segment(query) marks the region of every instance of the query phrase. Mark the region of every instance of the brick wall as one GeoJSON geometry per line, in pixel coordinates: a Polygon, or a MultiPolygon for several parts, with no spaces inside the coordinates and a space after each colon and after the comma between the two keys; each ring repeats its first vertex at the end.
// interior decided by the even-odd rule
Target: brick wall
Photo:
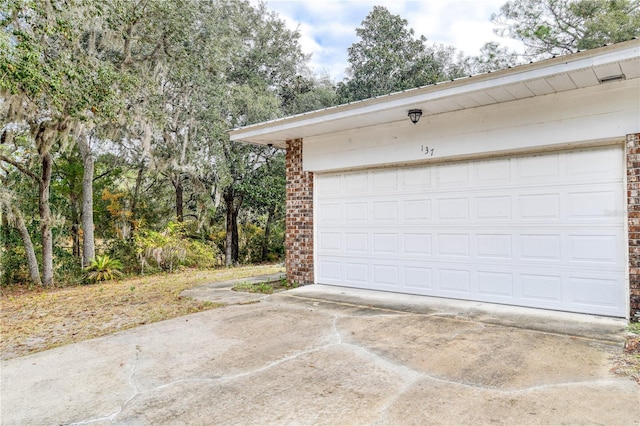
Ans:
{"type": "Polygon", "coordinates": [[[637,321],[640,320],[640,133],[627,135],[626,142],[627,166],[627,197],[629,256],[630,305],[630,318],[637,321]]]}
{"type": "Polygon", "coordinates": [[[285,247],[286,253],[285,262],[288,280],[302,285],[314,283],[313,236],[313,173],[303,171],[302,164],[302,139],[286,141],[286,177],[287,181],[286,192],[286,228],[285,247]]]}

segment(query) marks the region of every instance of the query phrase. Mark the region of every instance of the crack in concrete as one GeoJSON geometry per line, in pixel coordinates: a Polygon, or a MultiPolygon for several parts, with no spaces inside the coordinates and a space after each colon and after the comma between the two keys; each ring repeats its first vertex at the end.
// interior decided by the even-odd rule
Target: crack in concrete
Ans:
{"type": "MultiPolygon", "coordinates": [[[[136,346],[136,358],[129,379],[129,383],[134,389],[133,393],[114,413],[104,416],[72,423],[70,425],[83,425],[103,421],[114,422],[116,417],[121,413],[132,400],[141,395],[157,392],[182,383],[225,383],[263,372],[306,355],[318,352],[331,347],[340,346],[347,347],[364,355],[392,375],[398,378],[402,385],[393,395],[389,396],[379,410],[380,415],[373,425],[384,425],[388,420],[388,411],[399,398],[413,387],[422,379],[459,386],[472,389],[501,394],[520,394],[539,390],[586,385],[602,386],[613,385],[619,386],[618,382],[611,380],[593,380],[539,385],[518,389],[501,389],[451,380],[434,376],[397,363],[373,351],[369,347],[343,341],[341,331],[338,323],[340,319],[355,317],[357,315],[343,314],[332,314],[331,319],[331,328],[327,343],[316,345],[312,347],[283,357],[258,368],[232,375],[213,378],[200,377],[184,378],[160,385],[146,391],[140,391],[134,380],[140,353],[140,348],[136,346]]],[[[473,330],[465,330],[454,334],[448,339],[453,340],[462,334],[476,332],[487,327],[484,323],[479,322],[468,319],[454,318],[447,318],[452,320],[476,324],[473,330]]],[[[396,317],[410,315],[402,312],[394,312],[386,309],[370,308],[382,312],[371,316],[380,317],[396,317]]],[[[436,313],[420,316],[438,316],[436,313]]]]}
{"type": "Polygon", "coordinates": [[[134,378],[139,360],[141,350],[139,345],[136,345],[136,350],[134,362],[132,366],[130,374],[128,378],[129,385],[133,386],[133,393],[128,399],[124,401],[116,411],[108,415],[96,418],[89,419],[76,422],[69,423],[70,426],[83,425],[89,424],[101,421],[108,421],[113,423],[116,416],[121,413],[127,404],[137,396],[140,394],[139,389],[134,380],[134,378]]]}

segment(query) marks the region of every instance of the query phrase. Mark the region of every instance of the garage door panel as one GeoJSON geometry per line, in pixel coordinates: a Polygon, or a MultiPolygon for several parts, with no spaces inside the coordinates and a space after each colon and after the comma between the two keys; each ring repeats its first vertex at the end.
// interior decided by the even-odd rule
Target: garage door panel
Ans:
{"type": "Polygon", "coordinates": [[[496,260],[501,262],[508,258],[510,260],[515,258],[513,248],[512,235],[509,234],[480,233],[476,235],[476,251],[478,259],[496,260]]]}
{"type": "Polygon", "coordinates": [[[420,191],[430,189],[432,177],[432,169],[418,168],[407,168],[400,171],[402,186],[401,190],[408,191],[420,191]]]}
{"type": "Polygon", "coordinates": [[[561,259],[561,234],[521,234],[519,239],[520,245],[520,259],[537,261],[535,260],[555,261],[559,262],[561,259]]]}
{"type": "Polygon", "coordinates": [[[569,276],[569,299],[570,303],[587,307],[593,307],[601,309],[611,309],[616,307],[624,296],[619,290],[620,287],[617,281],[606,276],[569,276]]]}
{"type": "Polygon", "coordinates": [[[615,150],[588,150],[586,151],[577,151],[567,156],[567,174],[569,178],[578,181],[584,181],[585,178],[592,180],[595,176],[599,179],[612,179],[617,180],[622,178],[622,170],[619,165],[620,159],[619,153],[615,150]]]}
{"type": "Polygon", "coordinates": [[[562,276],[559,274],[555,275],[547,274],[520,274],[521,291],[522,299],[533,301],[556,302],[559,304],[562,300],[562,276]]]}
{"type": "Polygon", "coordinates": [[[534,183],[537,185],[541,182],[557,182],[561,174],[560,161],[561,154],[536,155],[524,157],[519,157],[515,159],[517,173],[515,177],[519,183],[534,183]]]}
{"type": "Polygon", "coordinates": [[[400,266],[396,264],[385,264],[373,263],[372,268],[373,284],[382,287],[386,287],[390,290],[395,291],[399,290],[400,278],[400,266]]]}
{"type": "Polygon", "coordinates": [[[436,188],[447,188],[447,189],[459,187],[468,186],[469,182],[469,163],[454,163],[452,164],[448,164],[435,166],[436,174],[436,188]]]}
{"type": "Polygon", "coordinates": [[[406,264],[403,266],[404,280],[404,287],[411,292],[418,294],[426,295],[433,294],[433,268],[420,264],[406,264]]]}
{"type": "Polygon", "coordinates": [[[320,189],[316,194],[316,277],[320,283],[555,309],[618,316],[625,315],[626,267],[624,213],[624,189],[622,179],[623,154],[620,146],[588,150],[549,153],[528,157],[516,157],[428,166],[403,167],[315,176],[320,189]]]}
{"type": "Polygon", "coordinates": [[[518,218],[525,221],[529,221],[534,220],[547,222],[550,221],[560,221],[560,202],[561,196],[557,193],[543,193],[541,194],[527,194],[519,195],[518,200],[518,218]]]}
{"type": "Polygon", "coordinates": [[[370,282],[369,277],[369,268],[368,263],[350,261],[346,261],[344,265],[345,269],[345,280],[349,283],[353,283],[358,284],[365,283],[365,284],[370,282]]]}
{"type": "Polygon", "coordinates": [[[431,233],[404,233],[402,241],[403,241],[403,252],[410,255],[415,255],[421,257],[430,256],[432,252],[432,243],[433,239],[431,233]]]}
{"type": "Polygon", "coordinates": [[[569,261],[580,263],[599,263],[615,265],[622,267],[624,260],[624,254],[618,244],[621,239],[621,232],[616,233],[600,234],[572,234],[568,235],[569,243],[569,261]]]}
{"type": "Polygon", "coordinates": [[[400,235],[396,233],[372,233],[372,250],[374,254],[389,254],[391,255],[399,253],[399,243],[400,235]]]}
{"type": "Polygon", "coordinates": [[[402,218],[406,221],[423,221],[431,219],[432,216],[431,211],[432,205],[431,200],[427,199],[412,199],[408,200],[404,200],[402,203],[402,218]]]}
{"type": "Polygon", "coordinates": [[[366,233],[349,232],[345,232],[345,252],[354,254],[361,253],[368,253],[369,242],[368,241],[370,236],[366,233]]]}
{"type": "Polygon", "coordinates": [[[465,197],[461,197],[459,198],[443,198],[437,200],[437,219],[441,221],[467,221],[469,218],[469,199],[465,197]]]}
{"type": "Polygon", "coordinates": [[[509,302],[514,297],[514,274],[507,272],[487,271],[479,270],[477,274],[478,281],[477,286],[478,294],[485,297],[489,300],[496,298],[509,302]]]}
{"type": "Polygon", "coordinates": [[[475,211],[476,213],[475,218],[480,221],[510,221],[512,218],[512,199],[510,196],[500,195],[493,195],[495,196],[475,197],[475,211]]]}
{"type": "Polygon", "coordinates": [[[358,173],[352,173],[344,175],[344,189],[346,193],[363,193],[363,194],[368,192],[368,186],[369,182],[367,172],[360,172],[358,173]]]}
{"type": "Polygon", "coordinates": [[[436,254],[442,257],[461,257],[468,258],[469,256],[470,235],[466,233],[439,233],[437,235],[436,254]]]}
{"type": "Polygon", "coordinates": [[[457,297],[467,297],[471,296],[471,275],[470,270],[462,269],[438,268],[437,275],[438,279],[437,284],[437,288],[442,295],[447,295],[457,297]]]}
{"type": "Polygon", "coordinates": [[[374,222],[378,222],[397,221],[398,217],[398,201],[377,201],[372,203],[372,211],[373,213],[372,218],[374,222]]]}
{"type": "Polygon", "coordinates": [[[616,190],[600,191],[574,192],[567,194],[567,198],[569,205],[568,212],[571,218],[580,219],[585,219],[612,220],[611,215],[607,213],[607,206],[614,206],[617,198],[616,190]]]}
{"type": "Polygon", "coordinates": [[[340,285],[343,279],[342,268],[342,261],[338,260],[325,259],[318,260],[318,270],[319,272],[318,277],[320,281],[329,284],[335,284],[340,285]]]}
{"type": "Polygon", "coordinates": [[[512,178],[511,162],[507,159],[499,159],[497,160],[491,160],[475,164],[472,174],[475,179],[476,185],[484,187],[485,186],[490,186],[498,184],[503,185],[507,185],[511,183],[513,179],[512,178]]]}

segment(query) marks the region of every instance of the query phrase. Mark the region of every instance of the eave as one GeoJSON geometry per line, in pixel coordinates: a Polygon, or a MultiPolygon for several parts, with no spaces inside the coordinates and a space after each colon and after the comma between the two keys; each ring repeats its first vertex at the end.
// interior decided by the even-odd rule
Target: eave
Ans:
{"type": "Polygon", "coordinates": [[[423,116],[440,114],[557,93],[605,84],[607,79],[618,77],[629,80],[640,78],[640,39],[633,40],[493,72],[453,80],[351,103],[252,125],[230,131],[231,140],[248,143],[274,146],[284,148],[286,140],[311,137],[365,127],[407,120],[407,110],[415,108],[423,109],[423,116]]]}

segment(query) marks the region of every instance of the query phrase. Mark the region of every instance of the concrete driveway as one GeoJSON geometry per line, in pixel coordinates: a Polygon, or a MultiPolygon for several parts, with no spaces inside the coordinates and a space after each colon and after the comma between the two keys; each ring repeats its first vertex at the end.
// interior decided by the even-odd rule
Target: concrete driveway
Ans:
{"type": "MultiPolygon", "coordinates": [[[[296,290],[259,298],[259,302],[230,306],[141,327],[100,338],[2,362],[1,417],[2,425],[77,424],[330,424],[405,425],[416,424],[582,424],[639,425],[640,413],[640,387],[631,380],[610,375],[610,354],[620,351],[624,321],[569,314],[542,314],[538,311],[320,286],[308,286],[296,290]]],[[[197,296],[220,300],[228,289],[211,287],[197,296]]]]}

